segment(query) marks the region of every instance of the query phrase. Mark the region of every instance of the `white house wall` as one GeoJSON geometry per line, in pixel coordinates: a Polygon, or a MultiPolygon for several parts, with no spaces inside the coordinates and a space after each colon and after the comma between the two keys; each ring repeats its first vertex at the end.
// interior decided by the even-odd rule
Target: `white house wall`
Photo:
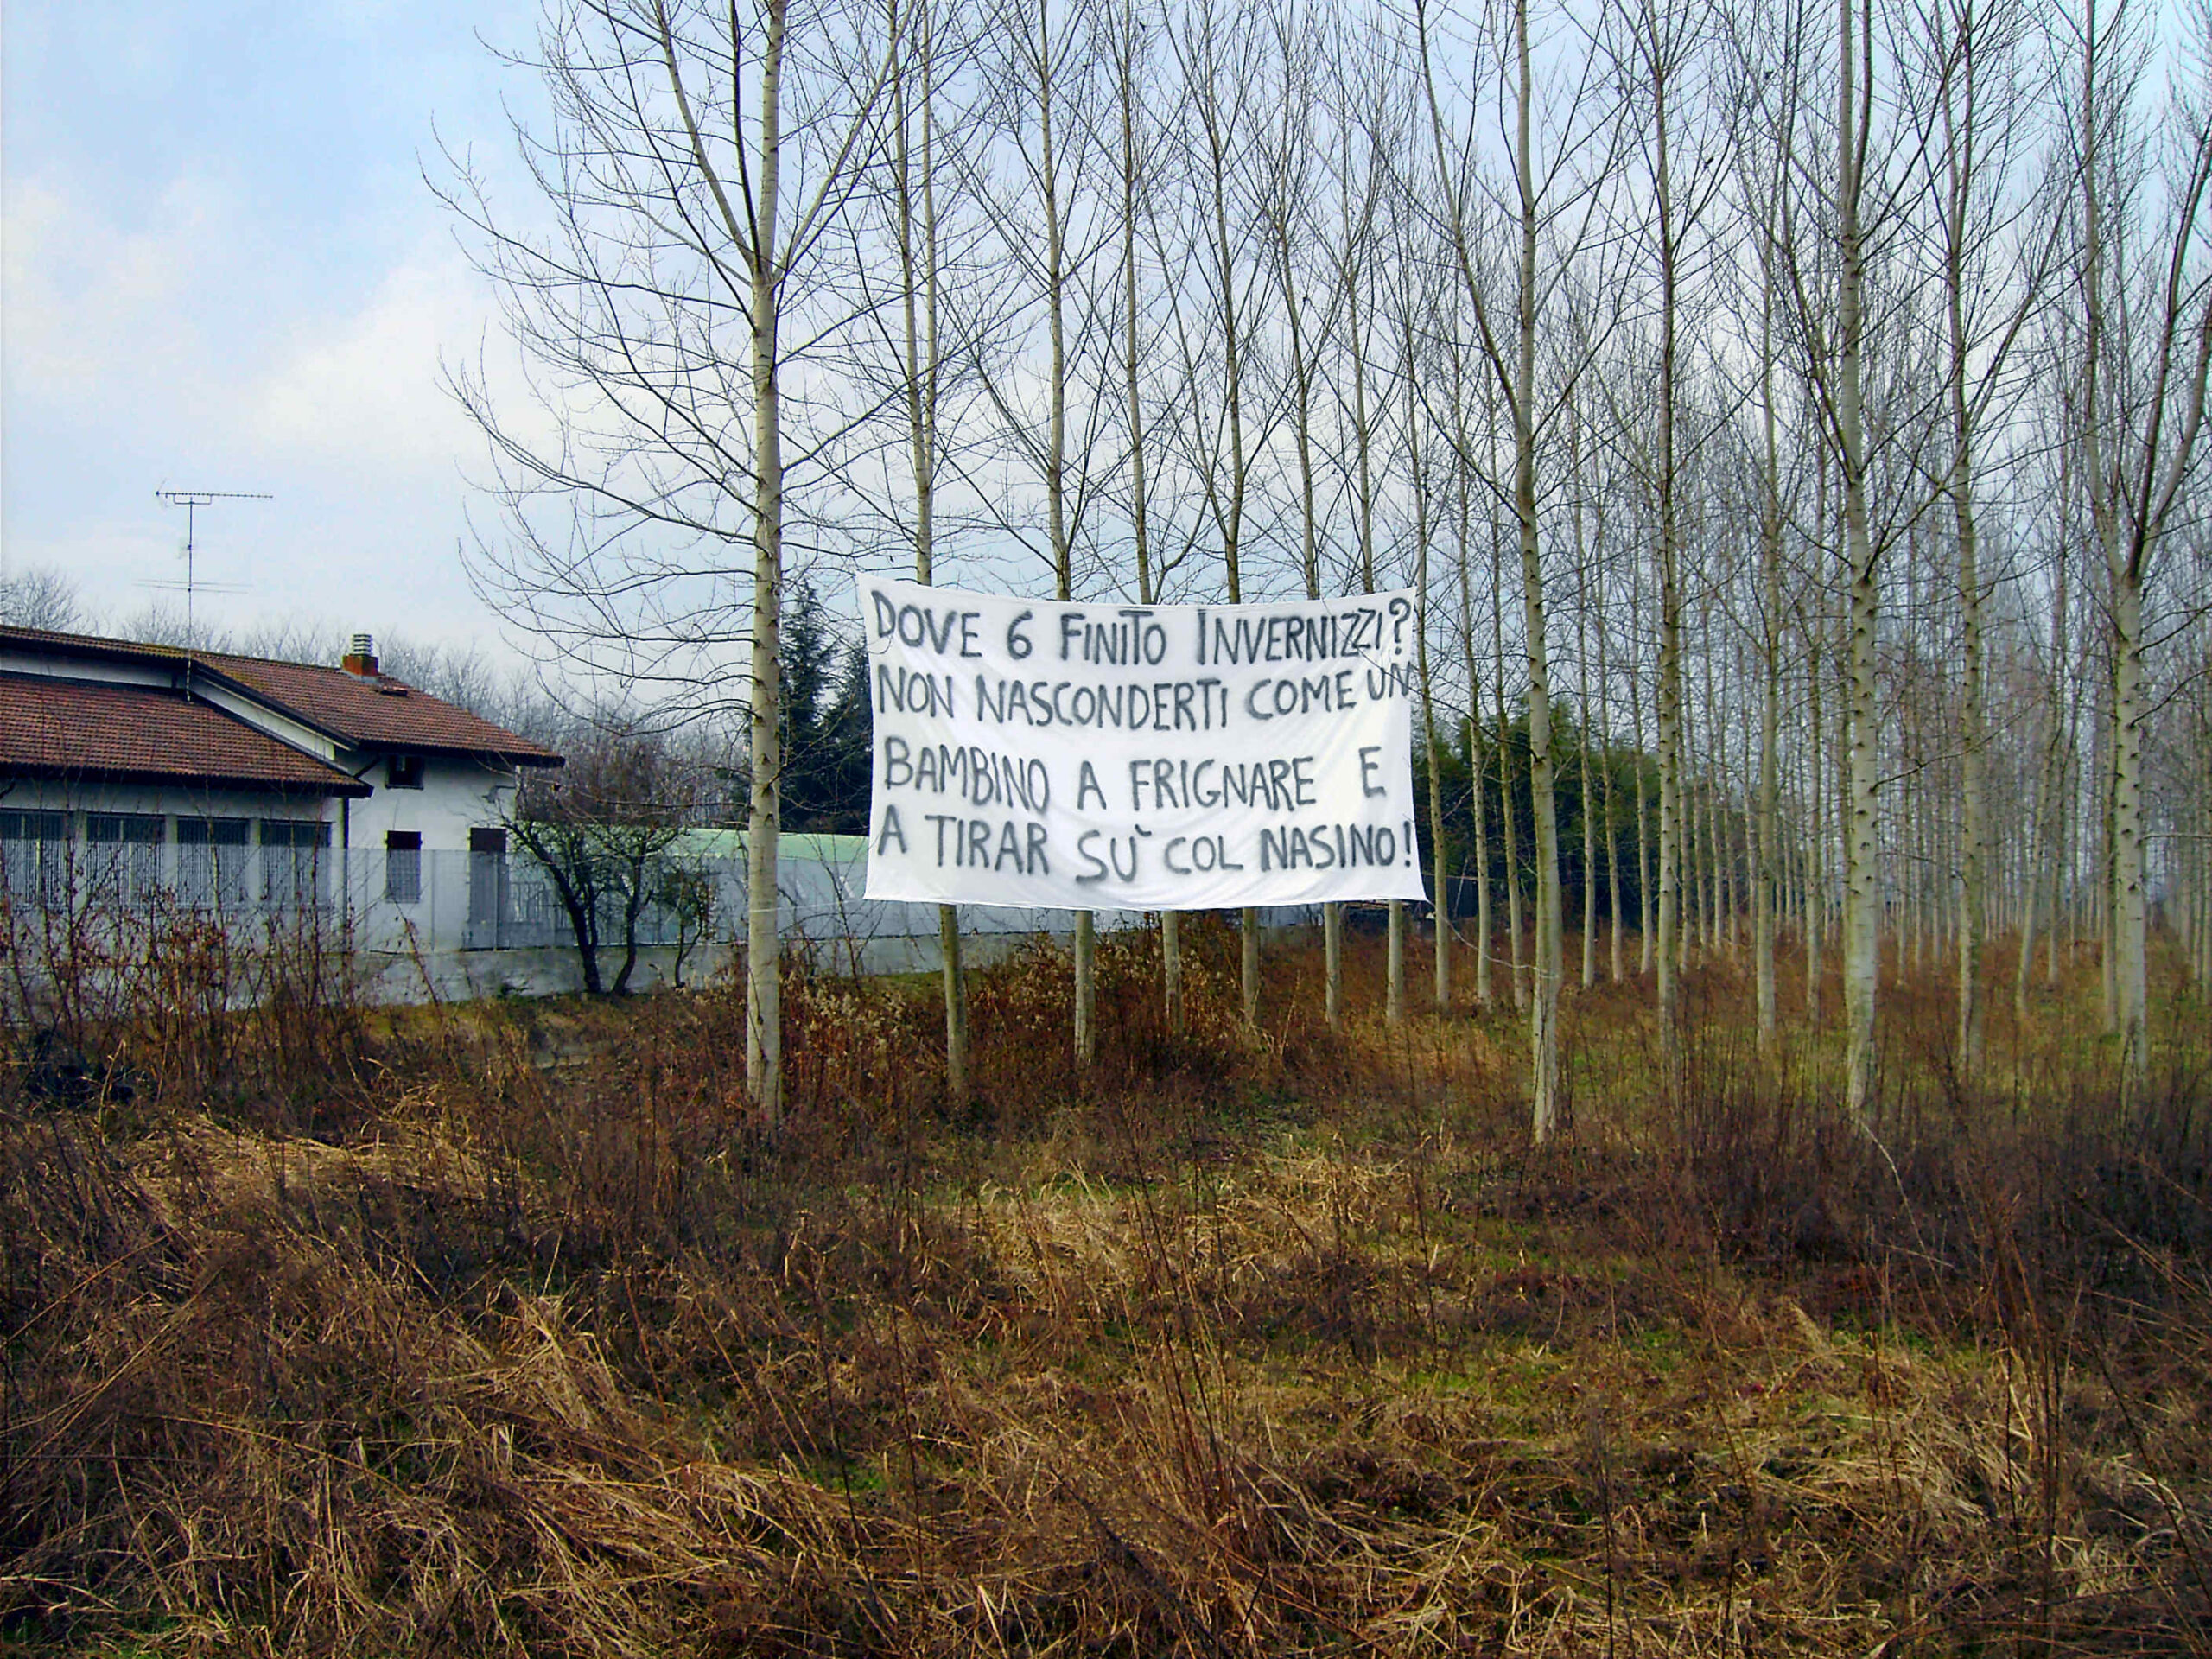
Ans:
{"type": "Polygon", "coordinates": [[[350,749],[341,753],[334,764],[374,788],[372,796],[350,802],[345,814],[347,841],[354,849],[383,849],[389,831],[419,833],[424,849],[467,850],[470,829],[497,826],[512,801],[517,774],[510,768],[492,766],[471,758],[426,754],[421,789],[392,789],[386,785],[387,758],[350,749]]]}

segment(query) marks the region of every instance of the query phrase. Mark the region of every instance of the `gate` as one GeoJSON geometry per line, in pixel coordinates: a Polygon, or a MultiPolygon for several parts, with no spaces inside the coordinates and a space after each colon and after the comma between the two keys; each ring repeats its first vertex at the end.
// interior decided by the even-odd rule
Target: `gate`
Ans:
{"type": "Polygon", "coordinates": [[[469,950],[497,949],[501,944],[500,931],[509,910],[509,884],[506,831],[502,828],[478,828],[469,830],[470,861],[467,913],[462,948],[469,950]]]}

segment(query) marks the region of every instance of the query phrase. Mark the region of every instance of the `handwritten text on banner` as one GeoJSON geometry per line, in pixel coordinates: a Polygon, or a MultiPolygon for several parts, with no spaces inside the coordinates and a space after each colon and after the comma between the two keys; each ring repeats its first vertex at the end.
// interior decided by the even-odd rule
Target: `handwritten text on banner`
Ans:
{"type": "Polygon", "coordinates": [[[1416,613],[1413,595],[1402,592],[1329,601],[1224,607],[1058,604],[864,579],[859,585],[874,724],[868,896],[874,899],[1088,909],[1205,909],[1425,896],[1414,833],[1409,734],[1416,613]]]}

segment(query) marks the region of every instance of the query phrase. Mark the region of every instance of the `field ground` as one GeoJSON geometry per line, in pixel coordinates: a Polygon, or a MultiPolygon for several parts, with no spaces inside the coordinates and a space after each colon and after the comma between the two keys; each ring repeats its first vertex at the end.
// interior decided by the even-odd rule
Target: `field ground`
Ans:
{"type": "MultiPolygon", "coordinates": [[[[772,1141],[742,1111],[741,998],[728,987],[618,1003],[494,1004],[377,1015],[311,1000],[243,1021],[154,1021],[117,1039],[130,1099],[40,1100],[27,1063],[0,1117],[0,1291],[7,1330],[0,1651],[26,1654],[2076,1653],[2212,1651],[2212,1036],[2176,990],[2151,1088],[2121,1103],[2075,985],[2017,1032],[2000,1009],[1980,1083],[1959,1081],[1940,984],[1893,995],[1883,1113],[1864,1133],[1834,1106],[1829,1038],[1795,1030],[1762,1058],[1725,963],[1693,976],[1683,1105],[1661,1109],[1650,1020],[1634,987],[1568,993],[1577,1128],[1561,1147],[1527,1145],[1512,1009],[1319,1027],[1313,959],[1289,950],[1269,963],[1268,1036],[1241,1034],[1227,938],[1201,932],[1184,1038],[1160,1030],[1146,941],[1107,947],[1101,1067],[1080,1078],[1065,1058],[1065,975],[1039,956],[977,976],[977,1103],[956,1113],[939,1097],[929,988],[803,978],[793,988],[793,1122],[772,1141]]],[[[1379,1003],[1377,961],[1361,945],[1357,1006],[1379,1003]]]]}

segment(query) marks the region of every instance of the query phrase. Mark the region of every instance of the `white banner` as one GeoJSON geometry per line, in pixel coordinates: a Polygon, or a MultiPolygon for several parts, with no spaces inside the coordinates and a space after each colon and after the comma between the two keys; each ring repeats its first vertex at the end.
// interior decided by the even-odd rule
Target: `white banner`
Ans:
{"type": "Polygon", "coordinates": [[[1078,909],[1192,910],[1425,896],[1414,824],[1409,710],[1418,613],[1411,593],[1234,607],[1058,604],[862,578],[859,586],[874,723],[868,898],[1078,909]]]}

